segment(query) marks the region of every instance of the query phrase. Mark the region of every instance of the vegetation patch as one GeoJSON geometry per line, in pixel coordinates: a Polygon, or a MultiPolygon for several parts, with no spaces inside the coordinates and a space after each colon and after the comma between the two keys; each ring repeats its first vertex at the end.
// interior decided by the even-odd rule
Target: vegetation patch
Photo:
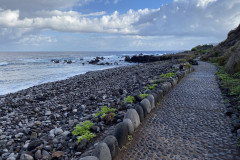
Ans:
{"type": "Polygon", "coordinates": [[[147,94],[139,94],[139,96],[143,99],[147,97],[149,95],[147,94]]]}
{"type": "Polygon", "coordinates": [[[159,77],[166,78],[174,77],[176,73],[172,72],[168,73],[159,75],[161,76],[159,77]]]}
{"type": "Polygon", "coordinates": [[[210,52],[213,47],[213,45],[199,45],[197,46],[191,49],[193,50],[190,51],[194,51],[197,52],[197,53],[202,55],[203,54],[210,52]]]}
{"type": "Polygon", "coordinates": [[[89,121],[85,121],[81,127],[78,123],[75,128],[72,132],[73,135],[75,136],[79,136],[77,141],[78,143],[82,141],[80,140],[87,139],[88,141],[90,140],[96,136],[96,135],[90,132],[90,129],[93,125],[93,123],[89,121]]]}
{"type": "Polygon", "coordinates": [[[221,81],[221,86],[225,88],[229,89],[229,94],[233,96],[238,96],[240,99],[240,77],[239,79],[240,73],[230,74],[228,74],[225,70],[223,66],[217,66],[219,67],[219,71],[216,74],[219,78],[221,81]]]}
{"type": "Polygon", "coordinates": [[[184,63],[187,61],[185,58],[181,58],[177,60],[179,61],[177,62],[184,63]]]}
{"type": "Polygon", "coordinates": [[[115,115],[116,114],[112,113],[116,111],[116,109],[105,106],[101,108],[101,111],[95,114],[95,117],[98,117],[100,114],[101,118],[103,118],[108,114],[110,113],[115,116],[115,115]]]}
{"type": "Polygon", "coordinates": [[[188,62],[187,61],[184,65],[188,68],[191,68],[192,65],[188,62]]]}
{"type": "Polygon", "coordinates": [[[147,90],[154,90],[157,86],[157,84],[152,84],[154,85],[146,85],[148,86],[144,88],[147,90]]]}
{"type": "Polygon", "coordinates": [[[126,103],[132,103],[136,101],[136,99],[132,96],[127,96],[125,100],[123,101],[126,103]]]}

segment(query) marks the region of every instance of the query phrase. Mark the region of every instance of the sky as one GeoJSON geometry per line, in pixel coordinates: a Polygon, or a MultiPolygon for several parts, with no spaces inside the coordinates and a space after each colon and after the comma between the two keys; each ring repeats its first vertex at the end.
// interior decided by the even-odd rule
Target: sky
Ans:
{"type": "Polygon", "coordinates": [[[240,0],[0,0],[0,52],[3,51],[142,51],[175,50],[188,50],[199,44],[205,44],[218,43],[226,39],[228,32],[238,26],[240,22],[240,0]]]}

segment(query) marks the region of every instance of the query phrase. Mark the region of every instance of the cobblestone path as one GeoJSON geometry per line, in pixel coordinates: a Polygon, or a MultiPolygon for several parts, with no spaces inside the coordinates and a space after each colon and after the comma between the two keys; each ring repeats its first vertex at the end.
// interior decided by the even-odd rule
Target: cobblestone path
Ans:
{"type": "Polygon", "coordinates": [[[239,153],[236,144],[236,138],[231,133],[231,129],[230,118],[225,116],[225,107],[223,104],[223,100],[214,75],[216,70],[215,66],[201,61],[199,66],[195,67],[195,71],[183,79],[164,99],[160,107],[155,108],[145,120],[134,135],[134,141],[115,158],[118,160],[136,160],[140,159],[153,160],[236,160],[240,159],[239,153]]]}

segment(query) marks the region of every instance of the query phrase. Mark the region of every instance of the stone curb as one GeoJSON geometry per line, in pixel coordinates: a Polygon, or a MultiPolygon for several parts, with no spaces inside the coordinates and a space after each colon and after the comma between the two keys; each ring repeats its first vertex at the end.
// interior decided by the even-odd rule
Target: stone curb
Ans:
{"type": "Polygon", "coordinates": [[[167,95],[167,94],[173,87],[177,85],[184,76],[194,71],[192,67],[183,71],[179,71],[177,72],[175,77],[171,79],[171,82],[164,82],[161,86],[161,87],[156,90],[154,90],[152,94],[150,93],[147,98],[144,98],[136,108],[138,107],[138,109],[128,109],[124,117],[124,120],[116,125],[113,135],[109,135],[105,138],[103,142],[99,142],[95,147],[91,156],[87,156],[80,159],[81,160],[105,160],[114,159],[118,153],[120,148],[127,144],[128,140],[128,136],[132,134],[133,130],[136,130],[142,121],[151,111],[154,107],[158,107],[156,104],[163,100],[163,97],[167,95]]]}

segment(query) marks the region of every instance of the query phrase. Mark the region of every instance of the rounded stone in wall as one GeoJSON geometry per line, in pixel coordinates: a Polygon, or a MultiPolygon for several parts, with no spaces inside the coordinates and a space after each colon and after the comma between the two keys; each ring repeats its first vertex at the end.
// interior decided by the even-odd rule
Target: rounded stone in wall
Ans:
{"type": "Polygon", "coordinates": [[[151,105],[148,99],[144,98],[146,99],[143,99],[140,103],[140,104],[142,108],[144,113],[144,117],[146,117],[147,114],[151,112],[151,105]]]}
{"type": "Polygon", "coordinates": [[[122,122],[121,122],[117,124],[114,130],[114,134],[113,134],[116,138],[119,146],[120,148],[127,143],[128,139],[128,125],[126,123],[122,122]]]}
{"type": "Polygon", "coordinates": [[[130,134],[130,135],[134,133],[134,127],[132,121],[128,118],[126,118],[122,121],[125,123],[127,123],[128,127],[128,134],[130,134]]]}
{"type": "Polygon", "coordinates": [[[119,150],[119,148],[117,140],[115,136],[111,135],[110,135],[106,137],[103,142],[107,144],[107,145],[110,150],[112,158],[113,158],[118,154],[119,150]]]}
{"type": "Polygon", "coordinates": [[[124,119],[125,119],[129,118],[132,122],[135,130],[140,124],[140,119],[138,114],[136,110],[134,109],[128,109],[124,117],[124,119]]]}
{"type": "Polygon", "coordinates": [[[87,156],[85,157],[79,159],[81,160],[99,160],[97,157],[93,156],[87,156]]]}
{"type": "Polygon", "coordinates": [[[144,119],[144,113],[143,109],[140,105],[136,104],[138,105],[135,105],[135,109],[137,112],[139,116],[140,120],[141,123],[144,119]]]}
{"type": "Polygon", "coordinates": [[[154,96],[150,94],[147,96],[147,98],[149,101],[151,105],[151,109],[155,108],[155,103],[154,96]]]}
{"type": "Polygon", "coordinates": [[[94,149],[92,155],[96,157],[100,160],[112,160],[110,149],[108,147],[106,143],[102,142],[98,144],[97,144],[94,149]]]}

